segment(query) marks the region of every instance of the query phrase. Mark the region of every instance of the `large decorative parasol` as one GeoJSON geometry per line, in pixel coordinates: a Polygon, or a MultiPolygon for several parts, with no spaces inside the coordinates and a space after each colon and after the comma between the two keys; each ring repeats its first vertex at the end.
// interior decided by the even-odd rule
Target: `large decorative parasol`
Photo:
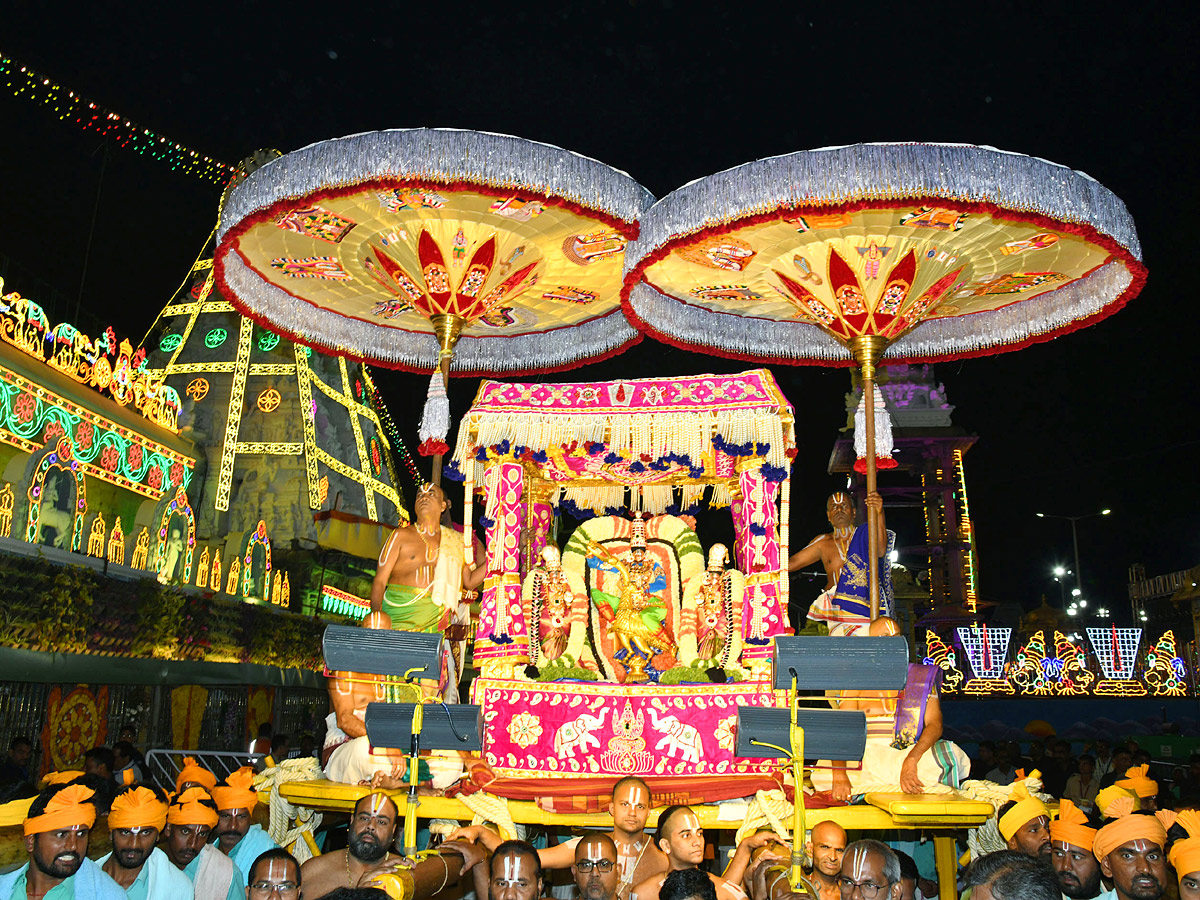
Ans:
{"type": "MultiPolygon", "coordinates": [[[[659,201],[643,218],[640,238],[627,249],[623,303],[638,328],[669,344],[748,360],[794,364],[859,365],[862,374],[868,491],[876,489],[874,369],[883,362],[930,362],[1010,351],[1078,329],[1110,315],[1138,293],[1147,277],[1133,221],[1119,198],[1087,175],[1035,158],[984,147],[928,144],[866,144],[797,153],[753,162],[688,184],[659,201]]],[[[872,520],[870,586],[873,615],[878,611],[877,531],[872,520]]]]}
{"type": "MultiPolygon", "coordinates": [[[[618,308],[625,243],[637,235],[637,218],[653,198],[628,175],[563,149],[507,136],[466,131],[417,129],[367,133],[318,143],[280,157],[258,169],[230,193],[220,222],[215,263],[218,281],[237,309],[273,330],[328,352],[406,371],[443,371],[430,392],[440,390],[451,371],[463,375],[555,371],[616,354],[639,339],[618,308]]],[[[445,429],[428,443],[444,450],[445,429]]],[[[434,462],[434,480],[440,475],[440,453],[434,462]]]]}

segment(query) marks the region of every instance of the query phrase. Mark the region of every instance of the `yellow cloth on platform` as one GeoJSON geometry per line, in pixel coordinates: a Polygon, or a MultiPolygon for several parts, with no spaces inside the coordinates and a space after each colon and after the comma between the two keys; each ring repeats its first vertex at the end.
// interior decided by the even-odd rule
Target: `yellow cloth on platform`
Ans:
{"type": "Polygon", "coordinates": [[[53,831],[62,830],[77,826],[92,827],[96,818],[96,807],[90,801],[94,794],[93,790],[83,785],[75,784],[62,789],[48,800],[44,813],[25,820],[23,830],[26,836],[53,831]]]}
{"type": "Polygon", "coordinates": [[[1030,795],[1024,783],[1019,782],[1014,785],[1009,797],[1016,804],[998,820],[998,829],[1006,841],[1011,840],[1018,830],[1029,821],[1044,816],[1049,818],[1049,811],[1043,802],[1039,799],[1030,795]]]}
{"type": "Polygon", "coordinates": [[[167,805],[157,798],[153,791],[143,786],[120,794],[114,799],[108,817],[109,830],[120,828],[151,827],[162,831],[167,819],[167,805]]]}
{"type": "Polygon", "coordinates": [[[1200,813],[1195,810],[1186,810],[1178,814],[1176,824],[1181,825],[1189,834],[1189,838],[1176,841],[1169,854],[1169,862],[1175,869],[1180,880],[1187,875],[1200,872],[1200,813]]]}
{"type": "Polygon", "coordinates": [[[1156,781],[1148,777],[1149,765],[1143,765],[1127,769],[1125,778],[1114,781],[1115,785],[1131,790],[1139,797],[1157,796],[1158,786],[1156,781]]]}
{"type": "Polygon", "coordinates": [[[1115,820],[1099,829],[1093,844],[1093,852],[1097,860],[1102,860],[1119,847],[1126,843],[1137,840],[1144,840],[1156,844],[1161,848],[1166,845],[1166,832],[1159,820],[1155,816],[1130,813],[1115,820]]]}
{"type": "Polygon", "coordinates": [[[218,810],[228,810],[245,809],[252,812],[258,801],[258,794],[253,788],[253,782],[255,775],[253,768],[244,766],[229,775],[224,785],[219,785],[213,788],[211,793],[218,810]]]}
{"type": "Polygon", "coordinates": [[[216,810],[204,804],[202,800],[211,799],[209,793],[202,788],[194,787],[183,792],[170,806],[167,816],[167,823],[174,825],[205,825],[211,828],[217,824],[219,818],[216,810]]]}
{"type": "Polygon", "coordinates": [[[1088,818],[1070,799],[1063,799],[1060,803],[1057,817],[1049,824],[1049,833],[1052,841],[1060,841],[1091,851],[1098,829],[1087,826],[1088,818]]]}

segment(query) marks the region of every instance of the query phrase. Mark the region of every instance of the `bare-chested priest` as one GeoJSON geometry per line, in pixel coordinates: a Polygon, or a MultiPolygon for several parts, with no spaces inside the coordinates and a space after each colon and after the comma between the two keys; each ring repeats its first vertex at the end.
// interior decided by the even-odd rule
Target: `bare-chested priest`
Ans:
{"type": "Polygon", "coordinates": [[[371,610],[384,612],[391,619],[391,627],[398,630],[432,632],[445,630],[459,606],[462,589],[477,590],[484,580],[485,567],[482,563],[472,568],[465,564],[461,534],[441,522],[450,505],[441,486],[426,483],[418,490],[414,504],[415,522],[403,524],[392,531],[382,550],[371,592],[371,610]]]}
{"type": "MultiPolygon", "coordinates": [[[[855,526],[856,514],[853,499],[849,493],[838,491],[829,496],[826,507],[827,517],[834,531],[816,536],[804,548],[789,557],[788,572],[795,572],[820,561],[826,574],[826,588],[810,606],[807,616],[811,621],[824,622],[831,630],[837,625],[859,624],[865,627],[870,621],[869,606],[864,616],[855,601],[842,596],[839,587],[848,558],[855,565],[864,566],[869,554],[869,536],[866,526],[855,526]]],[[[868,509],[878,510],[878,534],[882,560],[887,560],[888,536],[884,520],[882,499],[878,492],[871,492],[864,498],[868,509]]],[[[793,621],[795,627],[802,627],[804,623],[793,621]]],[[[881,573],[887,571],[881,566],[881,573]]]]}
{"type": "MultiPolygon", "coordinates": [[[[645,833],[645,826],[652,804],[649,788],[643,780],[635,776],[628,776],[619,780],[614,786],[609,808],[613,821],[613,830],[607,833],[616,846],[618,878],[616,892],[617,900],[628,900],[632,886],[667,871],[669,861],[645,833]]],[[[580,838],[576,838],[554,846],[538,850],[539,860],[543,868],[566,868],[575,864],[575,850],[580,838]]],[[[501,837],[493,831],[482,826],[463,827],[452,834],[450,839],[464,839],[476,841],[493,851],[501,844],[501,837]]]]}

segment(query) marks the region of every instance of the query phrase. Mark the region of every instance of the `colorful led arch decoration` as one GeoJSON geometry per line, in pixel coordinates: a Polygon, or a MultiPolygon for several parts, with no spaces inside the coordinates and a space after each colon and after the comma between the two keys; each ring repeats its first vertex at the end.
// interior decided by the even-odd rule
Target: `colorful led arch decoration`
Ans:
{"type": "Polygon", "coordinates": [[[111,326],[94,341],[66,322],[51,328],[45,313],[39,305],[15,292],[3,294],[3,280],[0,278],[0,339],[78,382],[92,387],[105,394],[122,406],[132,405],[148,420],[177,433],[181,400],[174,388],[167,386],[161,376],[148,373],[144,368],[145,350],[133,350],[128,340],[118,342],[111,326]]]}
{"type": "Polygon", "coordinates": [[[162,565],[165,559],[170,521],[175,514],[182,514],[187,520],[186,552],[184,559],[184,569],[180,582],[184,584],[190,583],[195,543],[195,519],[193,510],[188,501],[185,490],[180,486],[164,511],[159,523],[157,543],[154,566],[156,570],[162,565]]]}
{"type": "Polygon", "coordinates": [[[82,543],[83,523],[86,510],[86,492],[83,469],[78,459],[74,458],[74,446],[69,437],[61,436],[54,450],[44,455],[35,472],[27,493],[29,503],[25,541],[36,544],[42,514],[41,505],[44,498],[45,480],[50,470],[55,469],[74,479],[76,489],[74,510],[64,514],[70,520],[71,530],[70,551],[79,552],[82,543]]]}
{"type": "Polygon", "coordinates": [[[33,454],[61,435],[71,439],[72,458],[80,463],[84,473],[156,500],[179,485],[188,488],[196,461],[154,441],[13,372],[0,365],[0,440],[33,454]]]}
{"type": "Polygon", "coordinates": [[[242,561],[241,592],[242,597],[250,598],[253,585],[252,568],[254,544],[261,544],[265,551],[264,590],[262,599],[269,602],[269,590],[272,583],[272,572],[271,545],[265,521],[259,520],[256,529],[250,534],[245,545],[242,561]]]}

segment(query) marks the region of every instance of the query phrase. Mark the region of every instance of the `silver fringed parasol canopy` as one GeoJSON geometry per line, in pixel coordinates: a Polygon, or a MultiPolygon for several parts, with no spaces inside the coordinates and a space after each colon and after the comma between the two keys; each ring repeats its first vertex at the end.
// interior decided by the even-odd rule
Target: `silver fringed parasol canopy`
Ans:
{"type": "Polygon", "coordinates": [[[627,174],[557,147],[502,135],[457,130],[415,129],[365,133],[314,144],[268,162],[231,191],[221,217],[215,263],[219,284],[238,309],[276,331],[323,350],[388,367],[429,372],[452,349],[454,374],[551,372],[617,353],[639,339],[618,308],[625,243],[636,235],[638,217],[654,198],[627,174]]]}
{"type": "MultiPolygon", "coordinates": [[[[640,238],[626,250],[623,304],[635,326],[667,343],[747,360],[793,364],[858,365],[863,375],[867,492],[876,491],[874,369],[888,362],[929,362],[1010,351],[1078,329],[1110,315],[1138,293],[1147,278],[1133,221],[1121,200],[1089,176],[1037,158],[974,145],[866,144],[802,152],[761,160],[692,182],[658,201],[643,217],[640,238]]],[[[870,592],[872,617],[878,612],[878,513],[870,508],[870,592]]]]}

